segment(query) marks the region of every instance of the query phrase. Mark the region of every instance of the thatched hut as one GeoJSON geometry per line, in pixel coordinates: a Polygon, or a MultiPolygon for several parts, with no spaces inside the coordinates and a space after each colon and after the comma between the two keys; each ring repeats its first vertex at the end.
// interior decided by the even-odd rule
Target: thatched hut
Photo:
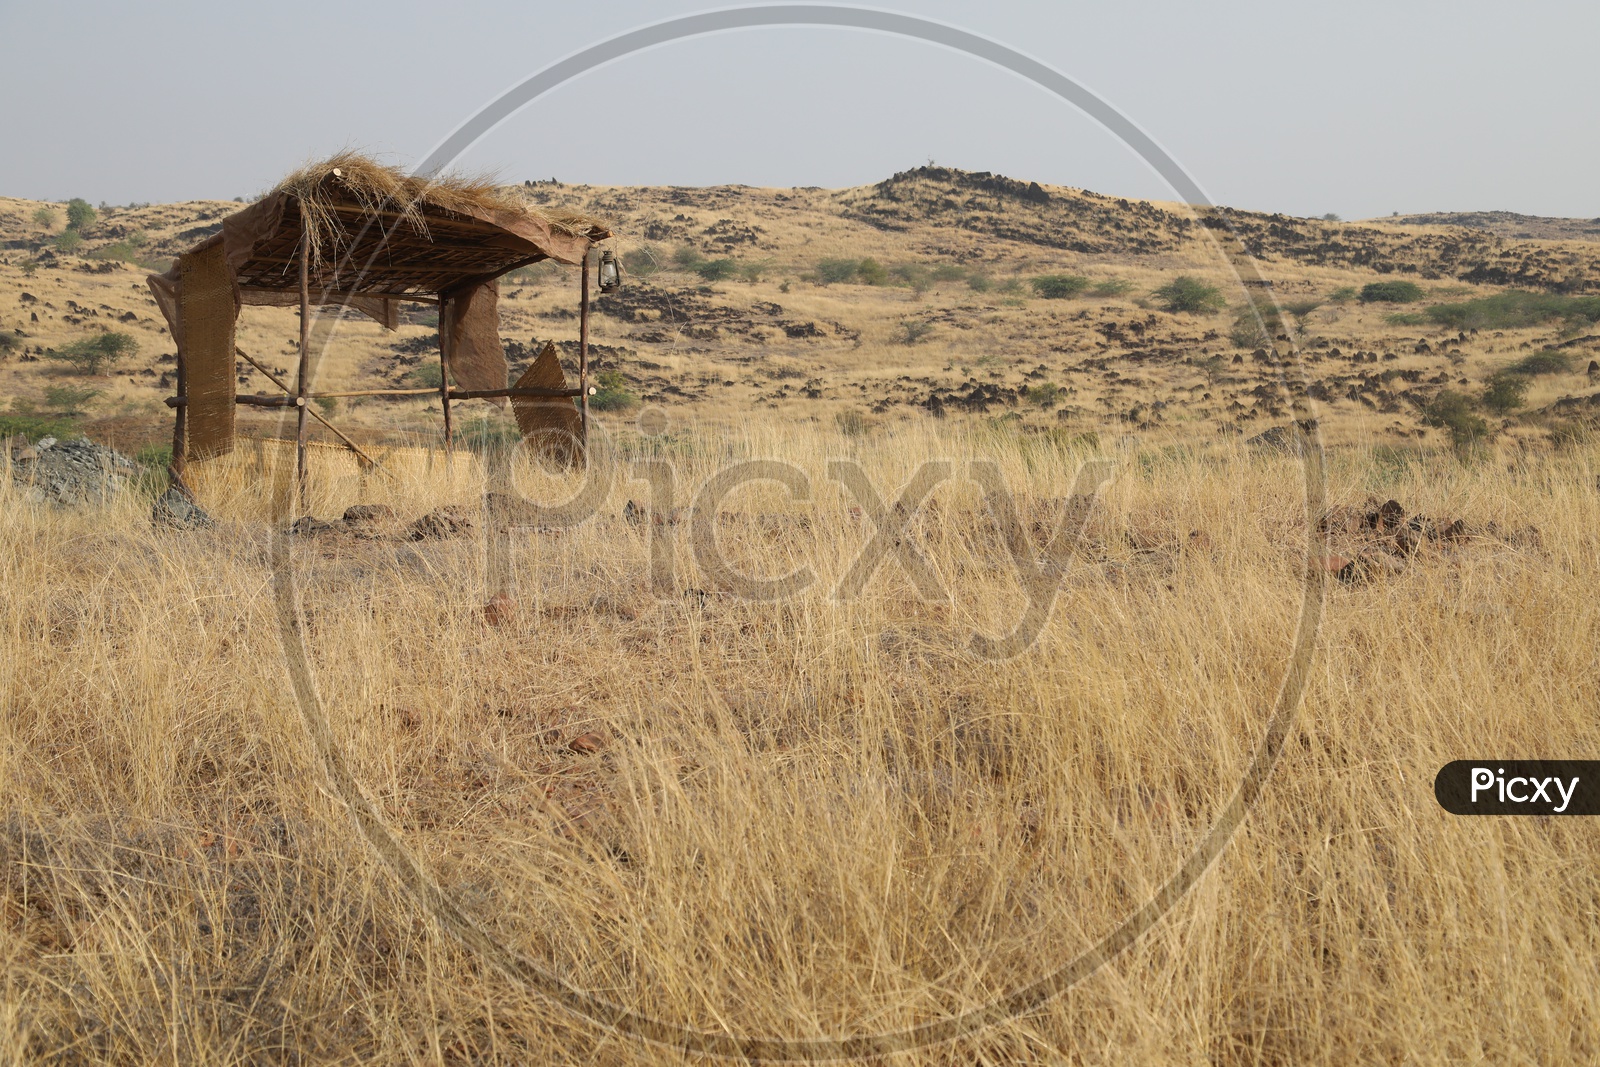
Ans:
{"type": "Polygon", "coordinates": [[[587,436],[589,251],[612,234],[602,223],[582,216],[547,212],[525,202],[519,192],[466,178],[423,179],[348,152],[290,175],[262,199],[224,219],[220,230],[178,257],[170,271],[147,279],[177,344],[177,395],[166,402],[176,410],[172,474],[180,487],[186,459],[222,454],[232,449],[236,405],[297,408],[300,478],[304,482],[307,417],[326,422],[308,403],[323,396],[431,394],[433,390],[374,389],[345,394],[307,391],[310,308],[321,305],[348,306],[394,329],[401,301],[434,305],[439,309],[442,408],[447,447],[453,435],[451,401],[481,397],[502,404],[510,397],[523,433],[554,433],[575,442],[580,455],[587,436]],[[508,365],[498,333],[498,280],[503,274],[547,259],[580,268],[579,382],[571,388],[549,346],[515,385],[508,385],[508,365]],[[245,304],[300,307],[299,373],[291,386],[234,345],[238,310],[245,304]],[[241,395],[236,392],[235,354],[246,358],[283,391],[280,395],[241,395]]]}

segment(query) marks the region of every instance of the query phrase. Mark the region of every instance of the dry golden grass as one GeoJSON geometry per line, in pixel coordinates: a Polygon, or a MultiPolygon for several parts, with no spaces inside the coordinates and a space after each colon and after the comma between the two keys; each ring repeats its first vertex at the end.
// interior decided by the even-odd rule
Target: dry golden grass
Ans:
{"type": "MultiPolygon", "coordinates": [[[[388,480],[318,451],[311,511],[327,517],[356,502],[392,504],[393,525],[284,538],[283,453],[246,446],[194,474],[219,527],[189,534],[153,530],[132,493],[106,513],[34,508],[0,479],[0,777],[8,795],[0,843],[0,1048],[14,1062],[699,1062],[570,1015],[448,937],[363,838],[323,775],[289,680],[280,589],[298,590],[317,692],[335,741],[388,826],[462,909],[502,944],[603,1000],[692,1029],[804,1039],[893,1031],[977,1007],[1046,975],[1119,925],[1177,869],[1228,800],[1261,740],[1294,641],[1309,547],[1299,464],[1230,445],[1151,441],[1120,455],[1037,645],[1003,663],[968,654],[969,636],[1014,625],[1023,589],[973,483],[952,479],[913,527],[950,593],[928,601],[890,559],[856,599],[829,595],[872,531],[826,463],[853,457],[888,500],[925,459],[992,458],[1043,533],[1059,521],[1082,453],[1010,429],[910,420],[850,436],[800,423],[746,419],[735,433],[684,422],[654,439],[614,426],[618,453],[671,459],[683,506],[712,473],[739,459],[780,459],[809,478],[809,499],[765,483],[720,501],[716,530],[728,561],[755,576],[810,566],[818,580],[798,596],[766,604],[721,594],[697,562],[688,527],[627,522],[625,502],[651,496],[624,468],[592,520],[571,529],[517,528],[501,560],[478,503],[491,481],[474,457],[391,451],[388,480]],[[406,542],[403,523],[447,502],[479,520],[469,535],[406,542]],[[508,562],[517,605],[509,623],[490,627],[481,609],[508,562]],[[673,588],[653,587],[650,534],[672,534],[673,588]],[[604,747],[583,755],[568,743],[592,732],[604,747]]],[[[1282,760],[1226,852],[1148,936],[1064,995],[1018,1017],[884,1062],[1314,1063],[1592,1061],[1598,1054],[1596,873],[1584,820],[1451,818],[1432,799],[1433,773],[1455,757],[1583,757],[1596,751],[1599,502],[1592,449],[1463,462],[1445,454],[1344,448],[1329,459],[1331,501],[1395,496],[1416,512],[1464,517],[1475,536],[1375,581],[1328,587],[1310,682],[1282,760]]],[[[575,479],[523,464],[517,483],[528,499],[558,501],[575,479]]]]}

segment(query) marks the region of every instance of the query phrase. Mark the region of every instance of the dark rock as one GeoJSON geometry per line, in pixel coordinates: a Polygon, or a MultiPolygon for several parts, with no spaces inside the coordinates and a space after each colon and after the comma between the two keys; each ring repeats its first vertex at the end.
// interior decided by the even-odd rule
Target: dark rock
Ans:
{"type": "Polygon", "coordinates": [[[171,486],[154,503],[151,519],[155,525],[178,529],[199,529],[211,527],[215,522],[210,516],[176,486],[171,486]]]}

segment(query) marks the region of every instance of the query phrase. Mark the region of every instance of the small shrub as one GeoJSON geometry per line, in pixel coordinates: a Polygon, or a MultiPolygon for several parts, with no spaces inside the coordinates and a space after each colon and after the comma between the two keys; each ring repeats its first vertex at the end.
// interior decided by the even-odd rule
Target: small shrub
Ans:
{"type": "Polygon", "coordinates": [[[819,261],[815,274],[819,282],[824,285],[851,281],[855,277],[858,265],[855,259],[827,258],[819,261]]]}
{"type": "Polygon", "coordinates": [[[1385,316],[1385,322],[1392,325],[1407,326],[1422,326],[1427,324],[1429,320],[1425,314],[1413,312],[1395,312],[1385,316]]]}
{"type": "Polygon", "coordinates": [[[1467,446],[1488,435],[1487,421],[1475,413],[1472,400],[1463,394],[1448,389],[1441,391],[1423,410],[1423,422],[1428,426],[1446,429],[1450,434],[1454,445],[1458,448],[1467,446]]]}
{"type": "Polygon", "coordinates": [[[1321,216],[1322,221],[1331,222],[1338,222],[1343,221],[1339,213],[1329,212],[1321,216]]]}
{"type": "Polygon", "coordinates": [[[1288,311],[1297,318],[1304,318],[1324,305],[1322,300],[1318,298],[1307,299],[1289,302],[1283,305],[1284,309],[1288,311]]]}
{"type": "Polygon", "coordinates": [[[1480,399],[1484,407],[1496,414],[1505,415],[1523,406],[1529,382],[1525,376],[1513,372],[1503,371],[1494,375],[1487,381],[1480,399]]]}
{"type": "Polygon", "coordinates": [[[703,261],[694,268],[694,272],[704,280],[710,282],[723,281],[736,275],[739,269],[737,261],[731,258],[719,258],[721,259],[703,261]]]}
{"type": "Polygon", "coordinates": [[[629,388],[625,377],[619,370],[602,370],[595,375],[596,393],[588,399],[589,407],[594,410],[610,412],[628,410],[637,406],[639,401],[629,388]]]}
{"type": "Polygon", "coordinates": [[[1099,298],[1113,298],[1125,295],[1133,289],[1133,284],[1123,279],[1107,279],[1094,284],[1088,291],[1091,296],[1099,298]]]}
{"type": "Polygon", "coordinates": [[[21,347],[21,338],[15,333],[7,331],[0,331],[0,359],[9,356],[12,352],[21,347]]]}
{"type": "Polygon", "coordinates": [[[32,217],[33,222],[48,232],[53,230],[58,220],[55,210],[49,207],[42,206],[33,212],[32,217]]]}
{"type": "Polygon", "coordinates": [[[97,217],[96,209],[86,201],[80,198],[73,198],[68,204],[66,211],[68,229],[79,230],[94,223],[97,217]]]}
{"type": "Polygon", "coordinates": [[[1010,295],[1021,292],[1023,288],[1023,284],[1020,278],[1014,276],[1009,278],[999,286],[999,293],[1010,295]]]}
{"type": "Polygon", "coordinates": [[[436,389],[440,388],[442,381],[442,371],[438,362],[425,362],[419,364],[410,371],[405,376],[411,387],[436,389]]]}
{"type": "Polygon", "coordinates": [[[72,253],[78,250],[84,243],[80,233],[73,229],[68,229],[55,237],[53,242],[56,249],[64,253],[72,253]]]}
{"type": "Polygon", "coordinates": [[[1075,296],[1087,289],[1091,283],[1089,278],[1076,275],[1043,275],[1031,279],[1030,283],[1036,296],[1051,299],[1060,299],[1075,296]]]}
{"type": "Polygon", "coordinates": [[[842,435],[849,437],[861,437],[866,433],[869,425],[867,419],[861,412],[852,410],[837,413],[835,417],[836,424],[842,435]]]}
{"type": "Polygon", "coordinates": [[[1236,347],[1252,349],[1269,346],[1283,327],[1282,313],[1270,302],[1263,301],[1242,307],[1236,312],[1233,326],[1229,332],[1230,339],[1236,347]]]}
{"type": "Polygon", "coordinates": [[[914,345],[927,338],[933,332],[934,326],[930,323],[904,320],[899,323],[899,331],[898,342],[905,345],[914,345]]]}
{"type": "Polygon", "coordinates": [[[958,265],[950,263],[941,263],[932,269],[931,276],[935,282],[953,282],[965,280],[967,276],[967,271],[958,265]]]}
{"type": "Polygon", "coordinates": [[[1600,320],[1600,296],[1569,296],[1513,290],[1509,290],[1495,295],[1449,304],[1431,305],[1426,314],[1433,322],[1451,329],[1513,329],[1535,326],[1554,319],[1563,319],[1575,326],[1600,320]]]}
{"type": "Polygon", "coordinates": [[[47,353],[47,358],[68,364],[78,373],[89,375],[99,375],[103,369],[108,369],[138,350],[137,341],[130,335],[117,331],[107,331],[95,336],[81,339],[58,351],[52,350],[47,353]]]}
{"type": "Polygon", "coordinates": [[[313,402],[323,415],[330,417],[336,413],[338,409],[338,398],[330,397],[315,397],[313,402]]]}
{"type": "Polygon", "coordinates": [[[684,244],[675,250],[672,258],[674,265],[681,269],[689,271],[696,271],[705,260],[704,256],[694,247],[684,244]]]}
{"type": "Polygon", "coordinates": [[[1218,288],[1206,284],[1192,276],[1182,275],[1151,292],[1165,311],[1176,313],[1181,312],[1199,314],[1215,313],[1227,304],[1218,288]]]}
{"type": "Polygon", "coordinates": [[[646,245],[624,252],[621,257],[623,267],[629,273],[640,278],[648,277],[660,271],[660,264],[657,259],[656,250],[653,246],[646,245]]]}
{"type": "Polygon", "coordinates": [[[1384,302],[1389,303],[1412,303],[1422,300],[1425,294],[1419,285],[1411,281],[1396,280],[1370,283],[1362,287],[1359,296],[1360,303],[1384,302]]]}
{"type": "Polygon", "coordinates": [[[988,292],[992,287],[992,282],[988,275],[979,271],[973,271],[968,274],[966,280],[970,289],[975,292],[988,292]]]}
{"type": "Polygon", "coordinates": [[[1025,400],[1039,407],[1053,407],[1060,398],[1062,390],[1056,384],[1047,382],[1025,388],[1025,400]]]}
{"type": "Polygon", "coordinates": [[[856,265],[856,276],[861,283],[874,286],[888,285],[889,277],[887,270],[877,261],[869,257],[861,259],[856,265]]]}
{"type": "Polygon", "coordinates": [[[740,263],[738,269],[738,273],[741,279],[750,284],[754,284],[761,281],[765,274],[771,267],[771,260],[753,260],[740,263]]]}
{"type": "Polygon", "coordinates": [[[1542,351],[1528,356],[1514,363],[1507,369],[1510,373],[1529,376],[1535,376],[1570,372],[1572,368],[1571,358],[1565,353],[1553,351],[1542,351]]]}
{"type": "Polygon", "coordinates": [[[1338,287],[1329,294],[1328,299],[1330,303],[1342,304],[1349,303],[1358,299],[1358,290],[1352,286],[1338,287]]]}
{"type": "Polygon", "coordinates": [[[924,265],[914,263],[897,265],[892,272],[893,276],[900,282],[908,286],[916,293],[920,294],[927,291],[931,284],[933,274],[924,265]]]}
{"type": "Polygon", "coordinates": [[[18,412],[8,415],[0,415],[0,437],[18,435],[34,440],[49,436],[61,439],[71,438],[77,431],[76,425],[72,420],[56,416],[39,415],[29,412],[18,412]]]}
{"type": "Polygon", "coordinates": [[[58,414],[69,416],[76,416],[82,414],[91,400],[100,395],[101,390],[89,387],[68,385],[53,385],[45,387],[45,400],[47,405],[58,414]]]}

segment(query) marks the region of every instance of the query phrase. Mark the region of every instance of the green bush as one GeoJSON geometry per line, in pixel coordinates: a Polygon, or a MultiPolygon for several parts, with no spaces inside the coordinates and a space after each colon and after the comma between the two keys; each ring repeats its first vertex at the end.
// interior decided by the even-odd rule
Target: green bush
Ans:
{"type": "Polygon", "coordinates": [[[1399,280],[1370,283],[1362,287],[1358,299],[1363,303],[1385,302],[1390,303],[1412,303],[1422,300],[1425,294],[1419,285],[1410,281],[1399,280]]]}
{"type": "Polygon", "coordinates": [[[1490,377],[1485,386],[1480,399],[1485,408],[1496,414],[1505,415],[1523,406],[1528,385],[1528,379],[1524,376],[1513,372],[1503,371],[1490,377]]]}
{"type": "Polygon", "coordinates": [[[1449,304],[1431,305],[1426,313],[1433,322],[1451,329],[1512,329],[1534,326],[1556,319],[1563,319],[1575,326],[1600,320],[1600,296],[1569,296],[1510,290],[1495,295],[1449,304]]]}
{"type": "Polygon", "coordinates": [[[137,341],[130,335],[117,331],[107,331],[100,334],[74,342],[60,351],[52,350],[46,353],[48,359],[69,364],[78,373],[89,375],[99,375],[103,369],[108,369],[138,350],[137,341]]]}
{"type": "Polygon", "coordinates": [[[1535,376],[1570,372],[1572,368],[1571,358],[1564,353],[1553,351],[1542,351],[1528,356],[1514,363],[1507,369],[1510,373],[1529,376],[1535,376]]]}
{"type": "Polygon", "coordinates": [[[738,272],[738,264],[733,258],[722,258],[714,260],[706,260],[701,262],[693,269],[703,280],[710,282],[722,281],[735,276],[738,272]]]}
{"type": "Polygon", "coordinates": [[[442,371],[438,362],[425,362],[418,365],[406,374],[406,378],[412,387],[439,389],[442,382],[442,371]]]}
{"type": "Polygon", "coordinates": [[[874,286],[888,285],[889,278],[888,271],[877,261],[869,257],[861,259],[856,265],[856,276],[861,283],[874,286]]]}
{"type": "Polygon", "coordinates": [[[50,385],[45,388],[45,400],[47,405],[57,413],[68,416],[76,416],[82,414],[91,400],[100,395],[101,390],[89,387],[66,385],[50,385]]]}
{"type": "Polygon", "coordinates": [[[49,436],[64,440],[78,433],[74,420],[57,416],[18,412],[7,415],[0,415],[0,438],[18,435],[34,440],[49,436]]]}
{"type": "Polygon", "coordinates": [[[931,323],[908,320],[904,320],[899,323],[899,331],[898,342],[905,345],[914,345],[925,339],[934,331],[934,327],[931,323]]]}
{"type": "Polygon", "coordinates": [[[962,267],[956,264],[948,263],[940,263],[932,269],[931,276],[934,282],[953,282],[965,280],[969,273],[962,267]]]}
{"type": "Polygon", "coordinates": [[[56,249],[64,253],[72,253],[78,250],[83,244],[83,239],[78,231],[69,228],[55,237],[53,242],[56,249]]]}
{"type": "Polygon", "coordinates": [[[316,397],[312,401],[325,417],[331,417],[338,411],[338,398],[330,397],[316,397]]]}
{"type": "Polygon", "coordinates": [[[648,277],[659,271],[660,267],[654,247],[646,245],[624,252],[621,256],[623,267],[629,273],[640,278],[648,277]]]}
{"type": "Polygon", "coordinates": [[[66,211],[68,229],[79,230],[94,223],[97,217],[96,209],[86,201],[80,198],[73,198],[68,204],[66,211]]]}
{"type": "Polygon", "coordinates": [[[1089,295],[1099,298],[1112,298],[1125,295],[1133,289],[1133,284],[1123,279],[1107,279],[1094,284],[1089,290],[1089,295]]]}
{"type": "Polygon", "coordinates": [[[1338,287],[1328,295],[1328,302],[1342,304],[1352,302],[1358,298],[1358,290],[1352,286],[1338,287]]]}
{"type": "Polygon", "coordinates": [[[1053,383],[1047,382],[1025,388],[1025,397],[1028,402],[1040,407],[1053,407],[1060,398],[1062,392],[1061,388],[1053,383]]]}
{"type": "Polygon", "coordinates": [[[1487,421],[1475,413],[1472,399],[1465,395],[1451,390],[1442,390],[1423,410],[1423,422],[1428,426],[1446,429],[1450,434],[1454,445],[1459,448],[1470,444],[1488,435],[1487,421]]]}
{"type": "Polygon", "coordinates": [[[851,281],[855,278],[859,264],[855,259],[827,258],[819,261],[815,274],[819,282],[824,285],[851,281]]]}
{"type": "Polygon", "coordinates": [[[1396,312],[1385,315],[1384,320],[1387,324],[1403,326],[1418,326],[1427,325],[1429,320],[1425,314],[1410,312],[1396,312]]]}
{"type": "Polygon", "coordinates": [[[42,206],[33,212],[32,220],[47,232],[53,230],[58,220],[55,210],[46,206],[42,206]]]}
{"type": "Polygon", "coordinates": [[[992,287],[992,282],[988,275],[980,271],[973,271],[968,274],[966,280],[970,289],[975,292],[988,292],[992,287]]]}
{"type": "Polygon", "coordinates": [[[604,370],[597,373],[595,377],[596,393],[589,398],[589,408],[600,411],[625,411],[637,406],[639,402],[638,398],[629,390],[626,379],[621,372],[613,370],[604,370]]]}
{"type": "Polygon", "coordinates": [[[1152,294],[1166,311],[1175,313],[1182,312],[1200,314],[1214,313],[1226,305],[1226,300],[1217,288],[1206,284],[1193,276],[1183,275],[1154,290],[1152,294]]]}
{"type": "Polygon", "coordinates": [[[1036,296],[1052,299],[1060,299],[1075,296],[1087,289],[1090,284],[1090,279],[1084,276],[1055,274],[1035,277],[1029,280],[1036,296]]]}
{"type": "Polygon", "coordinates": [[[675,250],[672,258],[674,265],[681,269],[695,271],[706,260],[699,251],[688,245],[683,245],[675,250]]]}

